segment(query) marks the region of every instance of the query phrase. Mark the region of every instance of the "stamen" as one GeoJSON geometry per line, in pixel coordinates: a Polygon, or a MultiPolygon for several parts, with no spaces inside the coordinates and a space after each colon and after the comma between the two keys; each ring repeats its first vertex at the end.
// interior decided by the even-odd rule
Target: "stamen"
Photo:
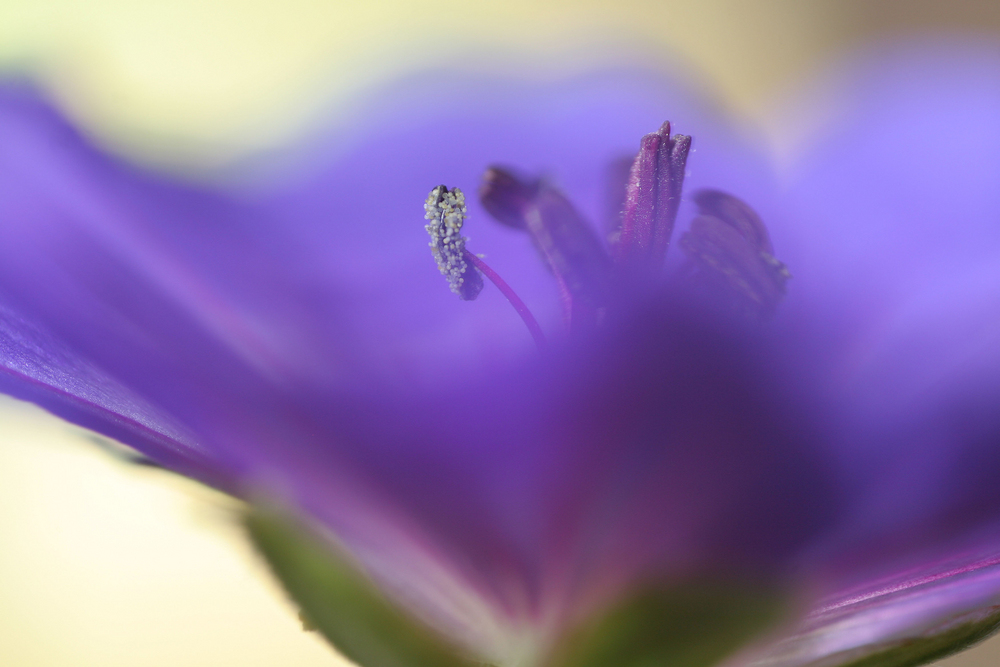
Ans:
{"type": "Polygon", "coordinates": [[[546,339],[537,321],[524,303],[501,277],[481,259],[466,249],[466,238],[460,234],[467,212],[464,195],[459,188],[450,189],[442,185],[433,189],[425,202],[425,218],[429,221],[425,228],[431,236],[430,248],[441,273],[448,279],[451,290],[464,300],[474,300],[483,288],[482,274],[486,275],[509,301],[524,322],[539,349],[545,349],[546,339]]]}

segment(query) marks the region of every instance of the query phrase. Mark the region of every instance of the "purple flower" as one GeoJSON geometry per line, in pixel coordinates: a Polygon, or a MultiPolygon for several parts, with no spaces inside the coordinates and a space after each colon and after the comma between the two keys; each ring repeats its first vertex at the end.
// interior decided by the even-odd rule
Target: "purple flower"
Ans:
{"type": "MultiPolygon", "coordinates": [[[[152,173],[100,153],[29,88],[9,84],[0,96],[0,389],[137,448],[156,463],[266,507],[295,512],[345,552],[395,601],[479,660],[503,664],[713,664],[758,628],[748,611],[790,598],[783,623],[731,660],[752,665],[840,665],[882,654],[886,664],[918,664],[985,636],[999,621],[1000,420],[998,363],[1000,212],[1000,91],[994,54],[926,55],[910,52],[859,77],[850,109],[783,186],[762,159],[709,108],[653,76],[617,72],[546,86],[433,74],[404,82],[370,103],[363,122],[296,155],[296,169],[270,173],[254,188],[206,186],[152,173]],[[485,257],[535,314],[549,341],[542,353],[501,294],[488,285],[471,304],[450,293],[428,252],[420,205],[440,182],[466,191],[468,249],[485,257]],[[686,136],[652,133],[667,115],[686,136]],[[471,196],[490,165],[481,199],[471,196]]],[[[481,261],[438,233],[434,254],[464,297],[481,261]]],[[[372,657],[350,643],[369,631],[362,611],[347,617],[347,654],[377,664],[426,664],[404,651],[372,657]]],[[[332,636],[317,598],[272,551],[267,553],[310,617],[332,636]]]]}

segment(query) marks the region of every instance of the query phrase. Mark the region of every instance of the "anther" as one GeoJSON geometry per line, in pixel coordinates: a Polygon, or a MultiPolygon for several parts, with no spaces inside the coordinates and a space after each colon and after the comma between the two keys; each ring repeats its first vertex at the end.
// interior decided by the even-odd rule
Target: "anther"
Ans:
{"type": "Polygon", "coordinates": [[[522,230],[527,230],[526,212],[536,196],[541,185],[540,181],[520,178],[510,171],[501,167],[491,166],[485,172],[479,192],[480,203],[495,220],[509,227],[522,230]]]}
{"type": "Polygon", "coordinates": [[[697,280],[704,284],[714,285],[716,293],[725,294],[728,302],[737,310],[758,318],[766,318],[773,313],[784,294],[787,280],[791,277],[786,266],[774,257],[773,250],[766,227],[754,210],[738,198],[718,190],[702,190],[694,194],[694,200],[699,208],[699,216],[692,221],[690,229],[680,240],[681,247],[697,270],[697,280]]]}
{"type": "Polygon", "coordinates": [[[464,194],[457,187],[451,190],[442,185],[433,189],[425,202],[425,217],[429,222],[424,226],[431,238],[430,244],[431,250],[440,272],[447,278],[451,291],[464,300],[474,300],[483,289],[483,280],[477,269],[467,262],[465,254],[466,238],[460,233],[467,214],[464,194]]]}
{"type": "Polygon", "coordinates": [[[600,309],[606,306],[611,288],[612,262],[599,237],[565,196],[545,181],[519,178],[504,168],[493,166],[485,173],[479,195],[484,208],[499,222],[528,233],[543,259],[555,276],[563,296],[567,319],[572,327],[584,326],[588,320],[595,320],[600,309]]]}
{"type": "Polygon", "coordinates": [[[449,189],[442,185],[433,189],[425,202],[425,218],[429,221],[425,228],[431,236],[430,248],[440,271],[448,279],[451,290],[464,300],[474,300],[483,288],[483,275],[490,279],[507,299],[526,325],[537,346],[542,350],[546,345],[546,339],[537,321],[524,303],[507,283],[483,260],[466,249],[466,238],[460,234],[467,212],[464,195],[459,188],[449,189]]]}

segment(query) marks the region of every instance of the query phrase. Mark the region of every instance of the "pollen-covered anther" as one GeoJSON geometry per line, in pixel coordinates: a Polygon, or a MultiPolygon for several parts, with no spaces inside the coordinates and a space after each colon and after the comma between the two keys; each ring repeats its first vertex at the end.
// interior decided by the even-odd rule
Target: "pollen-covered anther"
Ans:
{"type": "Polygon", "coordinates": [[[476,268],[468,263],[465,251],[466,239],[461,233],[467,211],[464,194],[457,187],[450,190],[442,184],[432,190],[425,202],[425,218],[429,222],[424,226],[430,236],[430,246],[435,260],[440,271],[448,280],[451,290],[463,300],[474,300],[483,288],[482,276],[476,268]]]}
{"type": "Polygon", "coordinates": [[[691,137],[686,135],[670,135],[670,122],[665,122],[657,132],[644,136],[628,177],[620,227],[612,233],[613,253],[619,264],[655,270],[661,268],[669,244],[680,203],[687,158],[691,147],[691,137]]]}
{"type": "Polygon", "coordinates": [[[466,238],[460,234],[467,212],[464,195],[459,188],[449,189],[442,185],[433,189],[425,202],[425,218],[429,221],[425,228],[431,236],[430,246],[440,271],[448,280],[452,291],[465,300],[474,300],[483,288],[483,275],[489,278],[507,299],[526,325],[539,349],[545,348],[545,337],[535,318],[524,303],[503,279],[479,257],[466,248],[466,238]]]}

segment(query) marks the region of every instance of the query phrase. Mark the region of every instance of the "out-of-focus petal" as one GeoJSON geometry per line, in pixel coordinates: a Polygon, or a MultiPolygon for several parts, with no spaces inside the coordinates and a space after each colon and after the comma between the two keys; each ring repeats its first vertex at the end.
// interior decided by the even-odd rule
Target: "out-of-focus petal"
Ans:
{"type": "Polygon", "coordinates": [[[9,310],[0,308],[0,388],[5,393],[37,404],[73,423],[101,432],[152,456],[161,464],[181,473],[221,486],[228,486],[226,466],[203,451],[196,438],[173,420],[103,373],[9,310]]]}
{"type": "Polygon", "coordinates": [[[218,449],[213,450],[202,431],[195,446],[191,437],[207,419],[227,376],[244,372],[257,350],[228,300],[211,287],[215,263],[210,230],[197,229],[204,220],[233,218],[234,208],[216,197],[153,178],[119,164],[93,149],[36,95],[24,87],[4,88],[0,102],[0,206],[4,223],[0,257],[6,348],[7,383],[15,395],[39,399],[44,405],[87,426],[124,439],[164,463],[176,463],[180,450],[191,449],[194,457],[214,458],[219,476],[228,467],[218,449]],[[195,275],[178,250],[207,254],[204,275],[195,275]],[[184,232],[205,237],[198,246],[184,232]]]}
{"type": "Polygon", "coordinates": [[[825,142],[805,160],[792,194],[801,217],[799,229],[783,229],[782,253],[794,274],[787,305],[789,321],[810,320],[807,326],[792,325],[788,335],[812,347],[811,357],[791,360],[811,375],[830,416],[829,430],[858,512],[854,536],[905,550],[910,542],[925,544],[936,533],[941,540],[1000,518],[997,484],[984,472],[996,458],[985,444],[1000,435],[995,406],[1000,398],[1000,349],[994,344],[1000,331],[1000,195],[1000,56],[995,50],[955,49],[945,52],[907,50],[868,68],[853,89],[853,109],[828,132],[825,142]]]}
{"type": "Polygon", "coordinates": [[[983,552],[963,554],[875,582],[872,587],[845,592],[826,600],[787,636],[764,650],[750,651],[726,664],[743,667],[836,667],[852,665],[922,665],[965,649],[995,632],[1000,625],[1000,561],[994,548],[992,556],[983,558],[983,552]]]}
{"type": "MultiPolygon", "coordinates": [[[[457,380],[453,385],[416,396],[383,393],[373,399],[342,400],[331,413],[349,447],[302,443],[281,462],[289,483],[296,482],[301,503],[332,526],[342,523],[340,503],[330,501],[339,488],[326,477],[344,456],[363,477],[385,486],[466,582],[499,604],[509,623],[563,622],[615,597],[639,579],[675,580],[723,575],[758,583],[784,579],[796,552],[832,518],[834,506],[823,464],[811,448],[819,434],[786,412],[782,392],[761,369],[772,350],[741,323],[729,327],[713,313],[680,300],[661,299],[619,315],[604,336],[512,372],[457,380]]],[[[393,562],[395,573],[412,571],[413,563],[393,562]]]]}
{"type": "MultiPolygon", "coordinates": [[[[794,276],[780,320],[790,343],[788,362],[816,395],[849,509],[835,530],[813,548],[813,558],[824,567],[831,596],[788,638],[770,647],[756,665],[848,665],[885,649],[926,649],[928,659],[965,631],[967,642],[995,629],[1000,594],[996,529],[1000,522],[1000,412],[1000,237],[1000,55],[994,49],[954,48],[947,51],[905,50],[874,65],[869,61],[848,92],[853,105],[803,163],[791,193],[799,224],[774,231],[794,276]]],[[[885,657],[888,665],[905,654],[885,657]]]]}

